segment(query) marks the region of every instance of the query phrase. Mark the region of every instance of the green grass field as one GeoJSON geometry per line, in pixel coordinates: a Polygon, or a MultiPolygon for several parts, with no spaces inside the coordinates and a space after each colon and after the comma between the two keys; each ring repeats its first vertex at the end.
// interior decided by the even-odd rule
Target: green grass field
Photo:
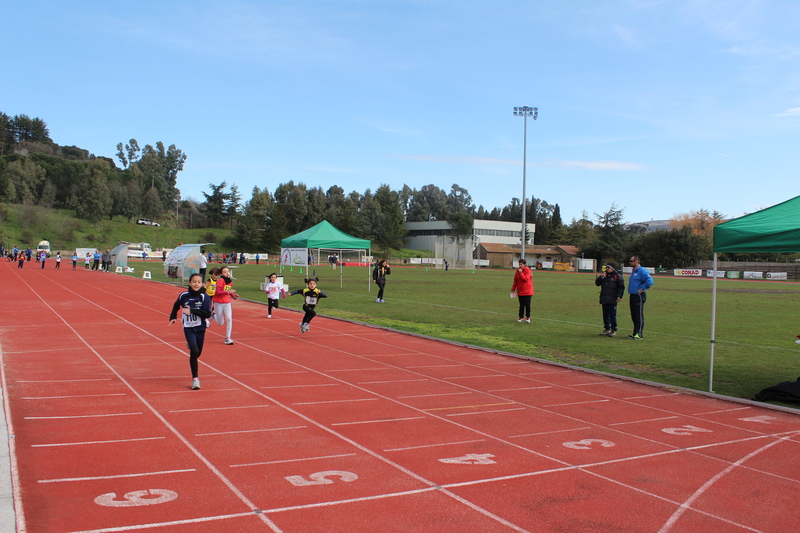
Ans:
{"type": "MultiPolygon", "coordinates": [[[[517,324],[517,301],[508,297],[514,272],[494,270],[441,270],[412,267],[394,267],[386,287],[385,304],[375,304],[376,286],[369,293],[367,281],[372,271],[365,267],[345,267],[343,272],[318,265],[319,288],[330,296],[317,307],[319,313],[459,342],[708,392],[711,308],[711,279],[656,277],[646,305],[645,340],[633,341],[626,339],[632,328],[626,294],[617,311],[621,334],[615,338],[598,336],[603,326],[593,274],[534,272],[535,292],[531,324],[517,324]]],[[[793,343],[800,331],[798,307],[800,284],[787,282],[764,282],[722,279],[718,281],[717,330],[713,392],[748,399],[763,388],[785,381],[795,380],[800,373],[800,345],[793,343]]],[[[259,286],[275,266],[244,265],[235,269],[236,287],[243,298],[267,302],[259,286]]],[[[283,271],[285,281],[293,291],[302,286],[306,270],[283,271]]],[[[299,295],[282,300],[281,306],[300,309],[299,295]]],[[[163,280],[162,272],[153,270],[154,280],[163,280]]],[[[134,262],[131,266],[140,271],[142,264],[134,262]]]]}

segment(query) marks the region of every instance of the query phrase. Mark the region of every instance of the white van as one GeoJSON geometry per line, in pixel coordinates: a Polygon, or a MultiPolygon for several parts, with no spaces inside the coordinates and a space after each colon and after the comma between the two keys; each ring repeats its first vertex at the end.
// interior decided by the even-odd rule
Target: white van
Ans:
{"type": "Polygon", "coordinates": [[[46,252],[46,256],[49,257],[51,256],[51,252],[50,245],[49,241],[43,240],[44,241],[40,241],[37,247],[37,254],[40,255],[43,251],[46,252]]]}

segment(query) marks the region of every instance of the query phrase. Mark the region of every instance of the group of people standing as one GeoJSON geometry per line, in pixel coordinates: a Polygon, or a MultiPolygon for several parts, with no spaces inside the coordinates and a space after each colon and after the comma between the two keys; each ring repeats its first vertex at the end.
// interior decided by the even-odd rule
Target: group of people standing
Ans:
{"type": "MultiPolygon", "coordinates": [[[[602,312],[604,328],[600,336],[616,337],[618,327],[616,315],[617,309],[617,304],[621,301],[625,291],[625,284],[622,272],[615,263],[611,262],[603,266],[601,274],[596,277],[595,285],[600,287],[600,303],[602,307],[602,312]]],[[[647,270],[640,265],[640,258],[634,255],[629,260],[632,270],[629,276],[628,288],[630,312],[633,325],[633,333],[627,337],[633,340],[642,340],[645,321],[644,316],[644,308],[647,297],[646,291],[654,284],[653,279],[647,270]]]]}
{"type": "MultiPolygon", "coordinates": [[[[625,292],[625,284],[622,271],[616,263],[610,262],[602,267],[602,272],[595,278],[595,285],[601,288],[599,301],[602,309],[603,329],[601,336],[616,337],[618,328],[617,319],[617,307],[625,292]]],[[[634,254],[629,260],[632,270],[629,276],[628,288],[630,312],[633,325],[633,333],[627,337],[633,340],[642,340],[645,321],[644,316],[644,308],[647,298],[646,292],[654,283],[652,277],[647,270],[640,265],[640,258],[634,254]]],[[[511,289],[511,297],[517,296],[519,303],[518,322],[525,322],[530,323],[531,307],[531,302],[534,291],[532,273],[525,259],[520,259],[518,267],[515,271],[513,283],[511,289]]]]}

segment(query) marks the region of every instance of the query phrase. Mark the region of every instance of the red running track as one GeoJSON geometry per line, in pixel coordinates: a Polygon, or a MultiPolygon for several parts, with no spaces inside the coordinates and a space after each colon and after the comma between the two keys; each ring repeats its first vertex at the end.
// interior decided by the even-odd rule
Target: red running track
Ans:
{"type": "Polygon", "coordinates": [[[202,390],[192,392],[184,338],[179,326],[166,327],[168,314],[179,288],[109,273],[28,268],[2,263],[0,269],[14,294],[5,300],[0,343],[18,530],[34,533],[121,532],[507,532],[764,532],[792,530],[800,517],[800,418],[795,414],[690,394],[317,316],[308,334],[299,334],[299,313],[282,308],[268,321],[264,306],[242,301],[234,302],[234,346],[226,346],[216,324],[209,330],[200,370],[202,390]]]}

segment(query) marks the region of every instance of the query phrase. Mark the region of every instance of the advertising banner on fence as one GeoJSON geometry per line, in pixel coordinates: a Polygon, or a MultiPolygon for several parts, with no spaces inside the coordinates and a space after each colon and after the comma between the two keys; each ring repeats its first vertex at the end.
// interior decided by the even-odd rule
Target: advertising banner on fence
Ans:
{"type": "Polygon", "coordinates": [[[702,270],[700,269],[674,269],[674,276],[702,276],[702,270]]]}
{"type": "Polygon", "coordinates": [[[777,280],[787,280],[788,278],[788,273],[786,272],[767,272],[766,275],[766,279],[777,280]]]}
{"type": "MultiPolygon", "coordinates": [[[[716,276],[717,278],[721,278],[725,277],[725,271],[716,271],[716,276]]],[[[714,277],[714,275],[712,270],[707,270],[705,275],[707,276],[705,277],[714,277]]]]}
{"type": "Polygon", "coordinates": [[[283,267],[304,266],[308,266],[308,248],[281,248],[281,263],[283,267]]]}
{"type": "Polygon", "coordinates": [[[761,272],[751,272],[745,271],[743,274],[743,278],[746,279],[763,279],[763,273],[761,272]]]}
{"type": "Polygon", "coordinates": [[[741,278],[740,277],[740,272],[738,271],[727,271],[726,274],[726,278],[735,279],[741,278]]]}

